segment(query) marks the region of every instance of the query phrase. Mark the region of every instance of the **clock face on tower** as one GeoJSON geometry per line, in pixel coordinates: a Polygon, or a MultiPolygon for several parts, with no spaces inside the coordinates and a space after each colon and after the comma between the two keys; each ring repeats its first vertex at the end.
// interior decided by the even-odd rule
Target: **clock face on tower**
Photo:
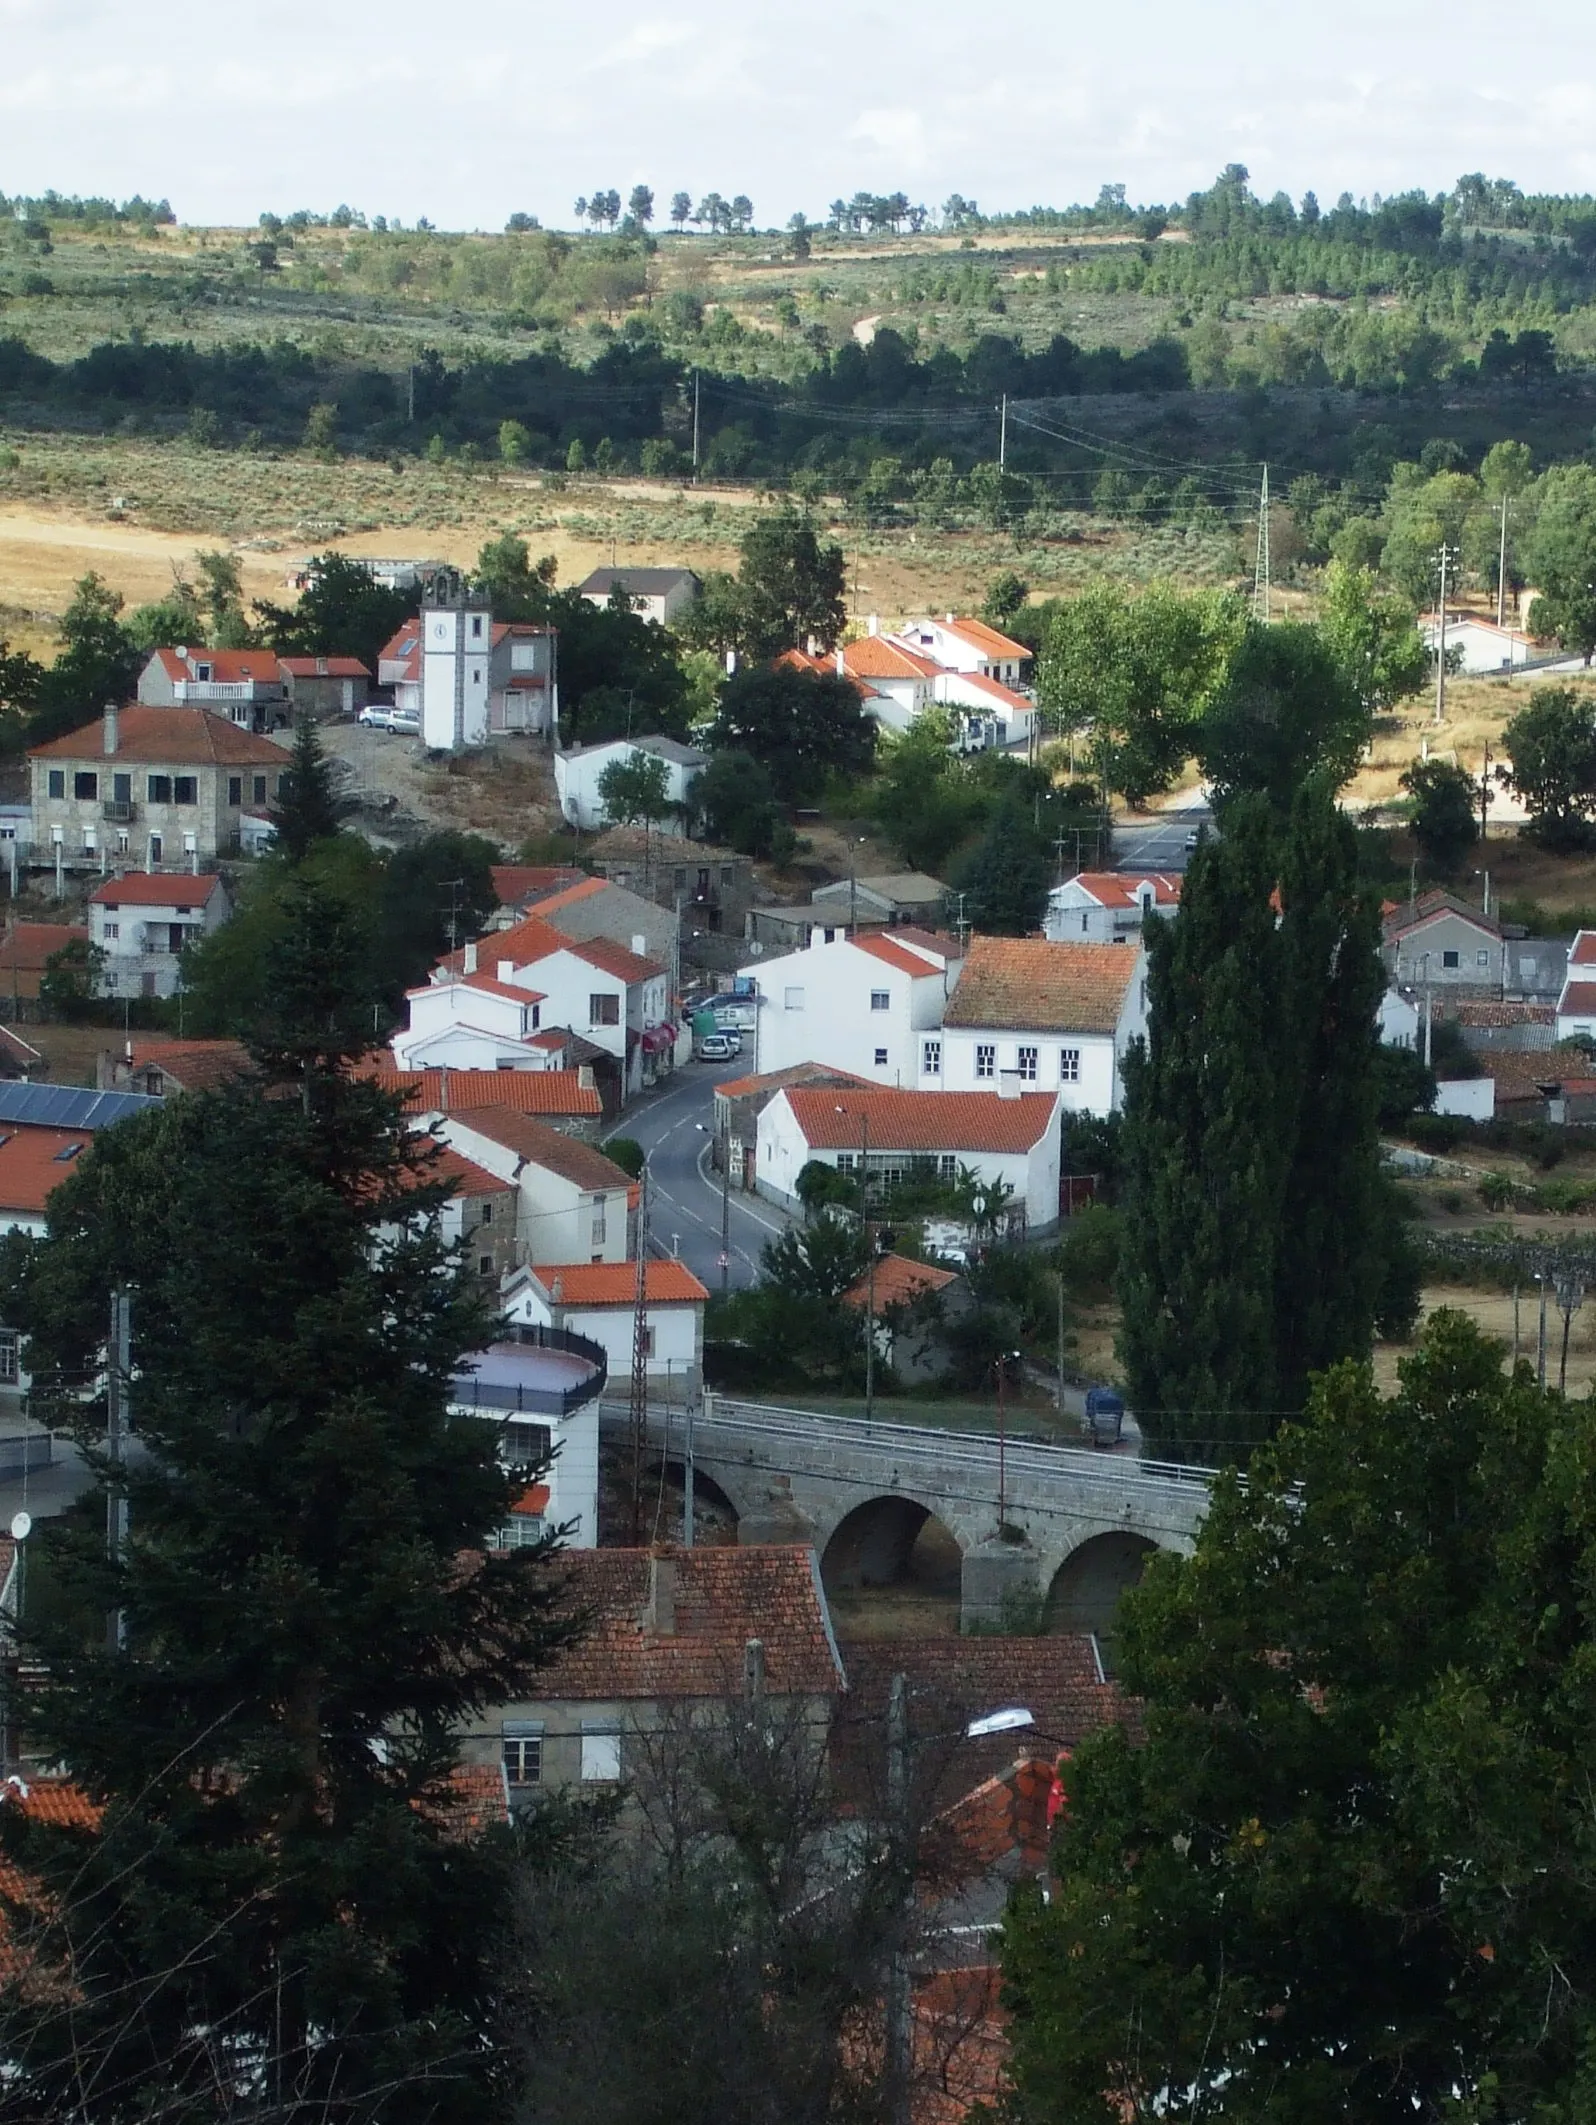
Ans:
{"type": "Polygon", "coordinates": [[[432,627],[432,634],[435,642],[442,643],[447,642],[449,631],[447,621],[441,618],[433,620],[432,627]]]}

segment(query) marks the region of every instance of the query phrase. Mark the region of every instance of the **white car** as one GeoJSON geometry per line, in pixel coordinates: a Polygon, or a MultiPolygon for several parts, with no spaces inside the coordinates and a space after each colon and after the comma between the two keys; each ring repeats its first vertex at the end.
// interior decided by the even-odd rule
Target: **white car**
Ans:
{"type": "Polygon", "coordinates": [[[415,736],[420,733],[420,717],[416,711],[400,709],[383,704],[370,704],[359,712],[358,722],[364,727],[399,734],[415,736]]]}
{"type": "Polygon", "coordinates": [[[696,1059],[708,1061],[721,1061],[733,1059],[740,1051],[741,1042],[723,1032],[704,1035],[696,1044],[696,1059]]]}

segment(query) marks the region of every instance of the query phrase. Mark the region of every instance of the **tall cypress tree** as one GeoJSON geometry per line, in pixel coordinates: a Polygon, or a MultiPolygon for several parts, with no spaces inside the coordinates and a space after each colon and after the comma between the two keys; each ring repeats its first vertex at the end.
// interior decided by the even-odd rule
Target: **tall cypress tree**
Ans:
{"type": "Polygon", "coordinates": [[[1267,809],[1260,800],[1238,799],[1227,817],[1225,838],[1199,846],[1188,869],[1180,909],[1173,921],[1147,924],[1149,1038],[1127,1056],[1123,1149],[1126,1228],[1119,1283],[1123,1309],[1121,1349],[1132,1405],[1159,1450],[1202,1459],[1224,1443],[1257,1436],[1256,1411],[1276,1406],[1274,1294],[1278,1240],[1289,1175],[1273,976],[1279,945],[1271,899],[1277,854],[1267,809]]]}
{"type": "Polygon", "coordinates": [[[303,710],[296,719],[291,763],[284,775],[282,788],[273,810],[277,850],[295,863],[301,860],[316,841],[335,835],[352,808],[335,790],[332,773],[313,715],[303,710]]]}
{"type": "Polygon", "coordinates": [[[1149,927],[1149,1042],[1126,1064],[1126,1240],[1121,1271],[1122,1353],[1133,1403],[1160,1450],[1205,1459],[1244,1449],[1305,1403],[1309,1373],[1368,1350],[1382,1286],[1387,1239],[1379,1178],[1374,1084],[1375,1016],[1384,981],[1377,954],[1377,911],[1356,886],[1355,841],[1323,780],[1300,791],[1286,833],[1278,832],[1264,798],[1233,799],[1222,842],[1198,850],[1174,921],[1149,927]]]}
{"type": "Polygon", "coordinates": [[[351,1039],[337,1012],[346,941],[326,935],[308,888],[282,942],[261,1081],[179,1100],[100,1135],[51,1200],[47,1237],[6,1243],[0,1289],[55,1421],[74,1423],[99,1483],[88,1515],[56,1523],[46,1536],[55,1600],[24,1632],[49,1678],[27,1709],[28,1732],[105,1810],[96,1834],[75,1834],[8,1814],[0,1830],[42,1890],[40,1954],[70,1966],[71,2012],[57,1990],[11,1986],[0,1999],[1,2101],[32,2117],[111,2121],[304,2114],[330,2121],[481,2119],[495,2094],[498,1930],[511,1879],[503,1849],[451,1835],[446,1786],[460,1720],[522,1694],[558,1636],[539,1553],[483,1551],[510,1502],[492,1426],[449,1411],[451,1375],[492,1330],[485,1306],[440,1236],[440,1197],[393,1101],[341,1068],[351,1039]],[[103,1372],[110,1295],[132,1293],[135,1459],[125,1477],[131,1528],[120,1565],[107,1560],[100,1402],[76,1407],[74,1390],[103,1372]],[[107,1643],[107,1613],[124,1618],[124,1642],[107,1643]]]}

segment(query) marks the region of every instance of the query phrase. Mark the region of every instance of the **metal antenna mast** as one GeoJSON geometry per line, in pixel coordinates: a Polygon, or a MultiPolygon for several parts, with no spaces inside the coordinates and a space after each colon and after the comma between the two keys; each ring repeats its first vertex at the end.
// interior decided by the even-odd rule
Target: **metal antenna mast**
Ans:
{"type": "Polygon", "coordinates": [[[1267,625],[1270,619],[1270,572],[1269,485],[1268,467],[1265,463],[1262,472],[1255,567],[1254,611],[1256,617],[1267,625]]]}
{"type": "Polygon", "coordinates": [[[646,1291],[647,1238],[647,1164],[640,1175],[639,1213],[636,1240],[636,1270],[630,1410],[631,1454],[631,1547],[640,1547],[642,1539],[642,1482],[647,1423],[647,1314],[646,1291]]]}

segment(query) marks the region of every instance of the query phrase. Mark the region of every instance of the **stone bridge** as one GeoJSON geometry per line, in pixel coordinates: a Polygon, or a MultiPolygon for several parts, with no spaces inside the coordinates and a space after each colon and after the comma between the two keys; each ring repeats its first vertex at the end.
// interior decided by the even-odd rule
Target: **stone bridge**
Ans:
{"type": "MultiPolygon", "coordinates": [[[[863,1420],[741,1402],[707,1392],[692,1424],[695,1485],[736,1513],[740,1542],[812,1542],[829,1588],[887,1585],[904,1576],[916,1538],[934,1516],[960,1549],[962,1625],[998,1623],[1008,1602],[1044,1600],[1051,1628],[1105,1632],[1121,1591],[1139,1577],[1144,1559],[1155,1546],[1189,1552],[1206,1507],[1211,1471],[1113,1453],[1009,1439],[1001,1450],[997,1436],[863,1420]]],[[[654,1408],[649,1417],[654,1464],[680,1472],[684,1454],[684,1412],[654,1408]]],[[[609,1404],[605,1428],[625,1426],[625,1412],[609,1404]]]]}

